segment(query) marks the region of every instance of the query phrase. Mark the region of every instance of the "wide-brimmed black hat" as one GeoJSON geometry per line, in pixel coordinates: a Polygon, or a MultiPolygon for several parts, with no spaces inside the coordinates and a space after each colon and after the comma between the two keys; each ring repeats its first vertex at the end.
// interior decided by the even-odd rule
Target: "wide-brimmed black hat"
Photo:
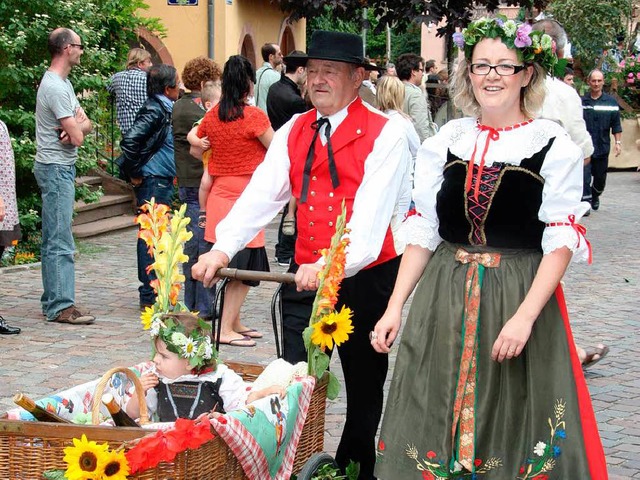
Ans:
{"type": "Polygon", "coordinates": [[[296,68],[305,66],[308,58],[307,54],[301,51],[295,50],[291,52],[286,56],[284,56],[283,61],[285,65],[290,68],[296,68]]]}
{"type": "Polygon", "coordinates": [[[335,61],[349,63],[370,70],[377,68],[365,61],[363,55],[363,45],[362,38],[357,35],[349,33],[318,30],[313,32],[307,54],[308,59],[314,59],[335,61]]]}

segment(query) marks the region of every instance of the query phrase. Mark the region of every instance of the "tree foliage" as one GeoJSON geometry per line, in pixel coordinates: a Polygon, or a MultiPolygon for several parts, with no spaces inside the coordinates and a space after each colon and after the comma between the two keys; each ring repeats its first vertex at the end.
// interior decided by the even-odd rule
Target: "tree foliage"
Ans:
{"type": "Polygon", "coordinates": [[[630,17],[632,4],[629,0],[604,0],[596,2],[589,0],[555,0],[548,9],[564,27],[570,39],[574,58],[578,58],[585,72],[595,67],[605,48],[615,45],[616,36],[624,33],[626,29],[626,19],[630,17]]]}
{"type": "MultiPolygon", "coordinates": [[[[323,14],[326,7],[335,18],[357,22],[361,14],[362,8],[367,7],[379,22],[375,29],[379,32],[383,31],[387,23],[397,29],[402,29],[413,23],[419,24],[432,22],[436,24],[443,20],[447,22],[446,26],[439,29],[438,33],[440,36],[453,33],[455,27],[462,27],[467,25],[478,8],[484,8],[488,11],[496,11],[500,5],[500,0],[433,0],[429,1],[421,0],[271,0],[277,3],[283,11],[291,12],[293,20],[305,17],[310,19],[323,14]]],[[[549,0],[507,0],[508,5],[519,5],[528,9],[534,8],[543,9],[549,0]]]]}
{"type": "MultiPolygon", "coordinates": [[[[106,80],[116,71],[123,69],[127,52],[131,45],[137,45],[136,27],[143,26],[153,32],[162,33],[162,28],[157,19],[145,19],[140,16],[140,10],[149,8],[142,0],[40,0],[36,1],[18,0],[1,0],[0,5],[0,119],[8,125],[16,161],[16,173],[18,200],[22,225],[33,224],[33,217],[40,209],[40,199],[32,170],[35,153],[35,102],[38,85],[51,59],[47,49],[48,33],[60,26],[71,28],[81,37],[85,49],[81,59],[81,65],[74,67],[69,77],[74,86],[76,93],[81,95],[81,104],[99,131],[108,121],[107,110],[109,103],[105,87],[106,80]],[[29,216],[31,222],[22,222],[29,216]]],[[[96,150],[108,148],[96,135],[86,137],[76,165],[79,174],[96,166],[96,150]]]]}
{"type": "Polygon", "coordinates": [[[386,31],[378,28],[380,20],[376,18],[372,10],[368,10],[366,19],[362,19],[362,10],[359,18],[351,20],[336,17],[329,7],[325,7],[322,14],[308,19],[307,24],[307,44],[309,44],[311,35],[315,30],[333,30],[361,34],[363,25],[367,27],[366,44],[366,51],[369,58],[383,63],[392,60],[402,53],[420,53],[420,37],[421,33],[419,24],[411,24],[403,29],[393,29],[391,33],[391,59],[387,58],[386,45],[386,31]]]}

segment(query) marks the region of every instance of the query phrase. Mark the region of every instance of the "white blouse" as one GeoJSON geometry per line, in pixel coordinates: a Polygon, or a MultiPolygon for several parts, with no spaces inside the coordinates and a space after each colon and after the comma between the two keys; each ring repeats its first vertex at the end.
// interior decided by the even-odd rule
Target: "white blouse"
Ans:
{"type": "MultiPolygon", "coordinates": [[[[490,141],[485,158],[485,166],[489,167],[498,162],[519,166],[522,160],[530,157],[546,146],[551,138],[556,137],[544,160],[540,173],[544,180],[541,206],[538,213],[539,220],[547,225],[543,233],[542,250],[545,255],[565,245],[573,252],[573,260],[584,261],[588,258],[587,240],[570,225],[573,215],[576,223],[589,209],[589,203],[581,202],[583,179],[583,156],[581,151],[570,139],[566,131],[557,124],[547,120],[538,119],[511,131],[500,131],[498,140],[490,141]],[[553,223],[559,223],[564,225],[549,226],[553,223]]],[[[475,118],[464,118],[451,121],[442,127],[436,135],[425,140],[418,151],[415,171],[413,197],[418,215],[412,215],[407,219],[408,243],[434,251],[442,240],[438,233],[439,223],[436,212],[436,198],[443,181],[443,171],[448,151],[468,162],[477,143],[476,164],[480,161],[479,153],[483,150],[489,132],[478,130],[475,118]]]]}

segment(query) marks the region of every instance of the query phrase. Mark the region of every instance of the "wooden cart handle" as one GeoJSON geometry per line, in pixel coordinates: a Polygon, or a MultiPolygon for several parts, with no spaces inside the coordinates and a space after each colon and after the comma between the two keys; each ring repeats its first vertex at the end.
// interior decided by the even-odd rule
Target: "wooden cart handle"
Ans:
{"type": "Polygon", "coordinates": [[[295,283],[295,275],[291,273],[266,272],[260,271],[242,270],[234,268],[221,268],[216,272],[216,277],[234,279],[232,280],[251,281],[270,281],[282,283],[295,283]]]}
{"type": "Polygon", "coordinates": [[[122,367],[115,367],[106,372],[96,386],[92,403],[92,424],[97,425],[100,423],[99,418],[99,412],[102,404],[101,399],[107,385],[112,376],[117,373],[124,373],[134,384],[138,400],[140,415],[139,423],[142,425],[149,423],[148,411],[144,391],[141,382],[135,373],[128,368],[122,367]]]}

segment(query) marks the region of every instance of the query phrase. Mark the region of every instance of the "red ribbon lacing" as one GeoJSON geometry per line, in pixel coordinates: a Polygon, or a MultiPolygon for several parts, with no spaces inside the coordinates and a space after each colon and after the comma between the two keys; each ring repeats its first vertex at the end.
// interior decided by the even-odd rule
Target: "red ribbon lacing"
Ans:
{"type": "MultiPolygon", "coordinates": [[[[485,157],[489,147],[490,142],[498,140],[500,136],[498,132],[505,131],[511,131],[531,123],[534,119],[529,119],[525,121],[511,126],[496,128],[498,129],[477,122],[477,127],[480,131],[478,135],[478,138],[483,131],[488,131],[487,136],[478,167],[474,191],[474,199],[478,202],[479,191],[485,163],[485,157]]],[[[477,150],[477,138],[474,148],[468,167],[465,192],[471,191],[473,172],[473,167],[475,163],[475,158],[477,150]]]]}
{"type": "Polygon", "coordinates": [[[588,264],[592,264],[592,248],[591,244],[586,237],[586,233],[587,231],[586,227],[578,223],[575,223],[575,215],[573,214],[568,215],[569,222],[555,222],[545,224],[549,227],[560,226],[569,226],[574,229],[578,237],[578,242],[577,246],[579,249],[582,238],[586,242],[588,253],[588,264]]]}
{"type": "MultiPolygon", "coordinates": [[[[478,123],[477,127],[479,128],[480,132],[478,136],[484,131],[487,131],[488,133],[482,153],[476,176],[476,180],[474,192],[474,197],[477,202],[478,200],[480,185],[485,163],[485,157],[489,147],[490,141],[499,139],[499,131],[491,127],[484,125],[478,123]]],[[[465,192],[471,191],[473,172],[473,167],[475,163],[475,158],[477,150],[477,138],[472,155],[468,167],[465,192]]]]}

